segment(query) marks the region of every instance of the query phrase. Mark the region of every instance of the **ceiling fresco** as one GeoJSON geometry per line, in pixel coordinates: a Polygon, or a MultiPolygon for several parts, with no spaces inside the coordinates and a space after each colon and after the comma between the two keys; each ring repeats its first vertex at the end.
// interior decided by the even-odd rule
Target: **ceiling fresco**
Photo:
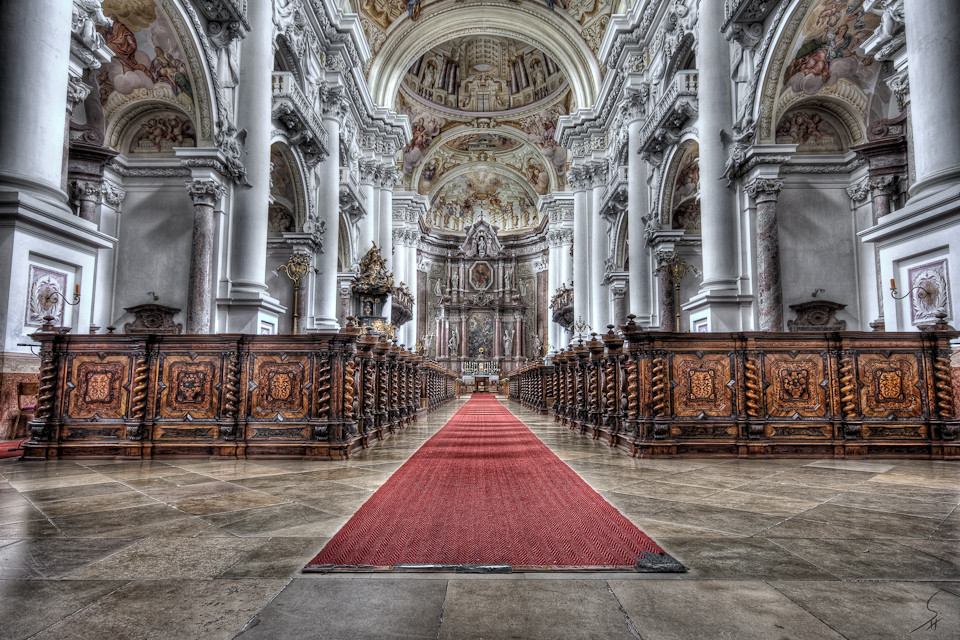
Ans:
{"type": "Polygon", "coordinates": [[[477,164],[442,182],[431,198],[431,208],[425,221],[431,227],[445,232],[464,233],[469,226],[482,219],[497,227],[499,235],[516,233],[530,230],[539,226],[541,222],[536,207],[536,195],[530,185],[498,167],[477,164]]]}
{"type": "Polygon", "coordinates": [[[409,66],[401,89],[410,97],[416,97],[442,112],[462,112],[478,114],[516,110],[546,100],[567,88],[567,81],[554,61],[543,51],[510,38],[487,35],[480,35],[453,39],[435,46],[417,59],[409,66]]]}

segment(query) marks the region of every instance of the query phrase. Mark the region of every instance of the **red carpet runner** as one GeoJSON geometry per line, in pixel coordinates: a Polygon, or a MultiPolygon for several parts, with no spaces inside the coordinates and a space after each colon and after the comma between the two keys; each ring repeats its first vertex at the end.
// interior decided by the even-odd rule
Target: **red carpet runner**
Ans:
{"type": "Polygon", "coordinates": [[[303,571],[415,569],[396,565],[511,565],[513,570],[613,568],[647,571],[682,571],[686,570],[593,490],[490,394],[476,394],[431,438],[357,511],[303,571]]]}

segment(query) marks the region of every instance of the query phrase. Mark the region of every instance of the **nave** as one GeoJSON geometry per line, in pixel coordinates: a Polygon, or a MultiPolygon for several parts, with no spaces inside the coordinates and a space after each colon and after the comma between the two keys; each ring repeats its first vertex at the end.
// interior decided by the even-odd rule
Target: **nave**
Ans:
{"type": "Polygon", "coordinates": [[[449,403],[374,447],[343,461],[262,460],[154,460],[0,461],[0,600],[5,604],[0,638],[455,638],[848,638],[955,637],[960,625],[960,465],[957,461],[769,459],[644,459],[631,457],[501,398],[535,435],[616,508],[690,570],[684,574],[303,574],[300,570],[367,499],[466,402],[449,403]]]}

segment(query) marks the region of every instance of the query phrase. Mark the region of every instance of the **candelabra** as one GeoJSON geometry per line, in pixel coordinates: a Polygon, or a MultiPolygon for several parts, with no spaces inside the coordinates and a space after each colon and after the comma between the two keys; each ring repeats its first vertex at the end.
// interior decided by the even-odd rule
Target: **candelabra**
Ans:
{"type": "Polygon", "coordinates": [[[300,281],[312,270],[316,271],[309,263],[309,258],[307,254],[298,252],[294,252],[290,257],[287,263],[276,268],[277,272],[284,272],[293,282],[294,293],[293,312],[293,334],[298,334],[300,281]]]}
{"type": "Polygon", "coordinates": [[[701,275],[700,271],[694,266],[687,263],[678,253],[674,253],[670,261],[666,262],[660,266],[658,270],[666,270],[675,290],[674,302],[675,312],[675,332],[681,332],[680,286],[681,283],[691,271],[696,277],[701,275]]]}
{"type": "Polygon", "coordinates": [[[579,340],[582,344],[583,338],[583,334],[590,331],[591,327],[583,319],[581,315],[573,325],[572,323],[572,327],[573,332],[577,334],[579,340]]]}

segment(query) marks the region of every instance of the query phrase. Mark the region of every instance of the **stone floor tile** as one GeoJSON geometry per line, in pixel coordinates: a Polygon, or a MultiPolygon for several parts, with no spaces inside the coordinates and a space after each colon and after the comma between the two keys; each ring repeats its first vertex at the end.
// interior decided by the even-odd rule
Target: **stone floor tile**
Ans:
{"type": "Polygon", "coordinates": [[[63,500],[41,502],[37,506],[47,518],[56,518],[69,515],[96,512],[148,505],[154,505],[158,502],[149,496],[135,491],[128,491],[120,493],[110,493],[86,497],[63,500]]]}
{"type": "Polygon", "coordinates": [[[926,537],[932,535],[943,521],[942,517],[932,518],[913,516],[845,506],[830,503],[826,503],[813,508],[799,515],[804,519],[845,527],[869,530],[879,534],[907,537],[926,537]]]}
{"type": "Polygon", "coordinates": [[[820,503],[815,501],[802,500],[781,496],[769,496],[747,493],[735,489],[719,492],[688,500],[688,503],[708,505],[782,517],[784,518],[798,515],[815,507],[820,503]]]}
{"type": "Polygon", "coordinates": [[[202,538],[167,540],[151,538],[141,541],[110,556],[70,573],[65,579],[94,580],[112,579],[151,580],[202,578],[214,578],[250,552],[263,544],[262,540],[247,538],[202,538]]]}
{"type": "Polygon", "coordinates": [[[864,492],[873,495],[886,495],[921,500],[947,502],[955,505],[960,504],[960,482],[951,489],[934,488],[901,483],[879,482],[876,478],[852,490],[854,492],[864,492]]]}
{"type": "Polygon", "coordinates": [[[195,498],[179,501],[171,504],[179,510],[192,515],[206,515],[276,505],[288,502],[284,499],[257,491],[247,491],[240,493],[234,493],[206,498],[195,498]]]}
{"type": "Polygon", "coordinates": [[[832,580],[834,575],[801,557],[792,553],[773,541],[761,538],[707,538],[698,536],[678,538],[672,537],[660,537],[657,541],[664,549],[688,568],[688,573],[681,575],[685,579],[763,580],[769,578],[808,580],[832,580]]]}
{"type": "Polygon", "coordinates": [[[941,523],[930,538],[937,540],[960,540],[960,509],[957,509],[941,523]]]}
{"type": "Polygon", "coordinates": [[[6,580],[0,580],[0,600],[3,604],[3,621],[0,627],[0,638],[7,640],[19,640],[31,637],[48,627],[92,604],[126,584],[124,581],[111,580],[103,581],[78,581],[74,582],[47,580],[6,580]]]}
{"type": "Polygon", "coordinates": [[[141,581],[128,584],[92,605],[35,636],[35,640],[89,640],[93,638],[117,640],[226,640],[231,638],[282,589],[287,581],[257,579],[253,580],[193,580],[141,581]]]}
{"type": "Polygon", "coordinates": [[[820,460],[806,464],[806,467],[873,472],[876,473],[884,473],[893,469],[897,466],[897,463],[889,463],[874,461],[846,460],[841,459],[830,459],[826,460],[820,460]]]}
{"type": "Polygon", "coordinates": [[[48,538],[63,537],[63,533],[48,520],[37,520],[33,521],[20,522],[0,525],[0,538],[48,538]]]}
{"type": "Polygon", "coordinates": [[[838,633],[767,584],[757,581],[612,581],[608,583],[643,640],[714,640],[720,638],[734,638],[738,640],[767,640],[775,638],[793,638],[806,640],[843,638],[838,633]]]}
{"type": "Polygon", "coordinates": [[[751,536],[766,530],[782,522],[783,517],[707,505],[696,505],[688,503],[678,504],[658,511],[652,519],[664,522],[696,527],[731,534],[746,536],[751,536]]]}
{"type": "Polygon", "coordinates": [[[818,540],[781,538],[771,541],[835,577],[845,580],[960,580],[960,565],[953,563],[901,544],[894,540],[871,539],[855,540],[818,540]]]}
{"type": "Polygon", "coordinates": [[[284,504],[280,505],[203,516],[204,521],[236,536],[270,536],[271,532],[305,525],[341,519],[331,514],[300,504],[284,504]]]}
{"type": "Polygon", "coordinates": [[[90,539],[72,539],[58,538],[54,539],[22,540],[17,543],[0,548],[0,580],[48,579],[59,578],[77,569],[98,561],[138,542],[137,540],[121,539],[112,540],[90,539]]]}
{"type": "Polygon", "coordinates": [[[305,565],[320,552],[329,539],[325,537],[280,537],[276,538],[260,539],[262,544],[248,553],[220,574],[217,578],[249,578],[253,577],[272,578],[286,578],[299,577],[305,565]]]}
{"type": "Polygon", "coordinates": [[[149,505],[70,515],[54,518],[53,522],[65,535],[73,537],[93,537],[104,536],[122,530],[128,530],[132,528],[159,524],[173,520],[188,518],[188,515],[164,504],[157,503],[149,505]]]}
{"type": "Polygon", "coordinates": [[[774,479],[766,479],[742,485],[736,488],[737,492],[755,494],[768,496],[789,498],[820,503],[824,502],[842,493],[843,489],[815,487],[778,481],[774,479]]]}
{"type": "Polygon", "coordinates": [[[906,638],[921,638],[935,640],[954,640],[960,636],[960,584],[941,585],[927,582],[786,582],[776,581],[771,584],[789,598],[847,638],[854,640],[898,640],[906,638]]]}
{"type": "Polygon", "coordinates": [[[205,481],[169,487],[143,488],[138,489],[156,499],[169,504],[173,504],[191,499],[202,499],[250,491],[247,487],[206,477],[205,481]]]}
{"type": "Polygon", "coordinates": [[[614,595],[603,580],[540,580],[484,581],[450,579],[448,587],[439,639],[466,640],[485,638],[522,638],[526,640],[586,639],[609,640],[634,640],[629,624],[614,595]]]}
{"type": "Polygon", "coordinates": [[[15,506],[0,507],[0,525],[5,524],[42,520],[46,520],[46,516],[33,505],[25,501],[25,503],[15,506]]]}
{"type": "Polygon", "coordinates": [[[42,490],[28,491],[23,492],[23,496],[39,506],[43,503],[48,502],[71,500],[98,496],[124,493],[134,491],[131,487],[119,482],[107,481],[102,483],[42,490]]]}
{"type": "Polygon", "coordinates": [[[844,506],[898,514],[928,518],[943,519],[956,509],[957,505],[950,502],[933,501],[902,497],[871,494],[858,491],[849,491],[841,494],[829,500],[827,504],[844,506]]]}
{"type": "Polygon", "coordinates": [[[303,639],[350,638],[373,640],[390,638],[435,639],[439,631],[447,581],[435,579],[405,582],[375,579],[357,580],[327,576],[320,580],[295,580],[258,615],[239,636],[238,640],[289,638],[303,639]]]}

